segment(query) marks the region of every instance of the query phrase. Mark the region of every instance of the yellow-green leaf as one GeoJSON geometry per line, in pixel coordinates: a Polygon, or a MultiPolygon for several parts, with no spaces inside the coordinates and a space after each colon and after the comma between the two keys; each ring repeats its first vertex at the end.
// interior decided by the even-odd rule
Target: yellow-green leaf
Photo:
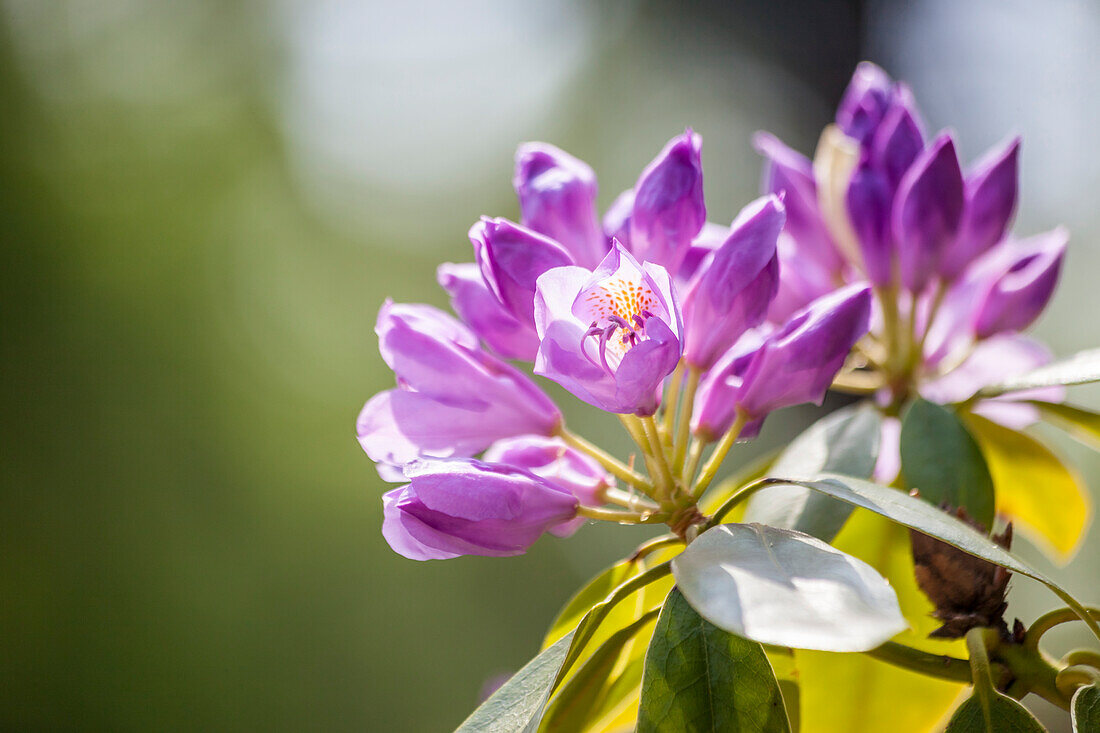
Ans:
{"type": "Polygon", "coordinates": [[[1047,448],[1032,437],[969,413],[965,419],[982,451],[994,480],[998,513],[1011,518],[1022,533],[1055,560],[1064,564],[1075,554],[1084,536],[1091,514],[1090,500],[1078,477],[1047,448]]]}
{"type": "MultiPolygon", "coordinates": [[[[862,654],[844,654],[795,650],[801,708],[801,730],[805,733],[845,733],[883,729],[883,721],[889,721],[888,729],[902,731],[928,731],[945,718],[964,685],[932,678],[902,669],[862,654]]],[[[937,654],[965,656],[965,646],[960,641],[929,640],[926,635],[939,625],[931,616],[932,606],[916,585],[907,529],[864,509],[857,509],[833,542],[837,548],[861,558],[881,573],[891,582],[911,629],[894,637],[894,641],[937,654]]]]}
{"type": "Polygon", "coordinates": [[[1038,408],[1044,418],[1060,427],[1077,440],[1100,451],[1100,414],[1078,407],[1062,403],[1054,403],[1039,401],[1033,401],[1029,403],[1038,408]]]}

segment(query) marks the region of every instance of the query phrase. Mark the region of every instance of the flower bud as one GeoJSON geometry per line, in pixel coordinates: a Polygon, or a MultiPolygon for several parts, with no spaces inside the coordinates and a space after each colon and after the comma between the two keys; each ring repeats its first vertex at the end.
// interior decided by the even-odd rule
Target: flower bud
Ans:
{"type": "Polygon", "coordinates": [[[497,354],[505,358],[533,361],[538,347],[538,338],[532,323],[528,324],[521,323],[500,302],[485,283],[477,263],[454,264],[445,262],[437,270],[437,281],[450,297],[452,307],[466,325],[497,354]]]}
{"type": "Polygon", "coordinates": [[[1005,243],[1002,247],[1007,251],[989,253],[1001,263],[999,275],[992,281],[979,306],[974,324],[975,335],[980,339],[1002,332],[1020,331],[1031,325],[1046,307],[1057,285],[1068,239],[1066,230],[1059,228],[1018,243],[1005,243]]]}
{"type": "Polygon", "coordinates": [[[571,253],[576,262],[587,267],[594,267],[606,253],[608,247],[598,223],[596,209],[597,182],[595,174],[587,164],[552,145],[544,143],[525,143],[517,150],[513,184],[519,200],[524,225],[555,240],[571,253]]]}
{"type": "Polygon", "coordinates": [[[852,285],[837,291],[815,301],[768,337],[747,366],[736,398],[737,406],[751,418],[762,418],[774,410],[807,402],[819,404],[854,344],[868,332],[871,304],[871,290],[864,285],[852,285]]]}
{"type": "Polygon", "coordinates": [[[898,248],[901,282],[909,291],[916,293],[922,291],[935,273],[941,257],[955,242],[963,210],[963,180],[953,141],[949,133],[940,135],[913,163],[900,181],[892,211],[892,225],[898,248]]]}
{"type": "Polygon", "coordinates": [[[552,435],[561,424],[561,414],[551,400],[524,374],[480,349],[475,334],[444,312],[427,305],[395,304],[388,300],[380,312],[376,330],[383,359],[395,373],[399,388],[377,394],[362,408],[356,428],[361,445],[374,461],[400,466],[419,457],[469,456],[482,451],[496,440],[522,434],[552,435]]]}
{"type": "Polygon", "coordinates": [[[707,219],[703,191],[703,176],[700,155],[701,137],[688,129],[684,134],[672,139],[642,173],[634,189],[634,203],[630,221],[630,249],[638,260],[661,265],[671,274],[675,275],[693,239],[707,219]]]}
{"type": "Polygon", "coordinates": [[[590,457],[565,444],[560,438],[537,436],[521,436],[497,441],[482,455],[485,462],[507,465],[525,470],[572,494],[585,506],[598,506],[604,503],[602,496],[603,490],[615,483],[613,478],[597,463],[590,457]]]}
{"type": "Polygon", "coordinates": [[[860,62],[837,108],[836,123],[847,136],[861,141],[873,134],[886,112],[891,98],[893,83],[889,76],[878,66],[869,62],[860,62]]]}
{"type": "Polygon", "coordinates": [[[524,553],[541,535],[573,520],[579,503],[573,495],[528,472],[512,467],[460,459],[447,461],[421,461],[407,466],[404,472],[411,483],[383,495],[384,518],[382,535],[397,553],[414,560],[447,559],[463,555],[510,556],[524,553]]]}
{"type": "Polygon", "coordinates": [[[606,211],[602,220],[602,227],[607,244],[611,246],[612,241],[616,240],[629,251],[631,250],[630,231],[634,200],[634,189],[627,189],[618,195],[606,211]]]}
{"type": "Polygon", "coordinates": [[[469,230],[469,238],[474,247],[475,257],[487,285],[504,306],[522,323],[533,323],[533,301],[536,281],[539,275],[555,267],[573,264],[573,258],[559,243],[536,232],[501,218],[483,218],[469,230]]]}
{"type": "Polygon", "coordinates": [[[892,196],[904,174],[910,167],[924,147],[923,133],[912,94],[906,85],[899,84],[890,105],[872,138],[869,153],[871,160],[884,177],[892,196]]]}
{"type": "Polygon", "coordinates": [[[958,277],[969,264],[1002,240],[1014,213],[1018,191],[1018,158],[1020,138],[1014,137],[1004,144],[990,151],[974,167],[965,181],[965,206],[956,242],[944,254],[940,267],[941,274],[949,281],[958,277]]]}
{"type": "Polygon", "coordinates": [[[754,146],[759,153],[767,158],[763,175],[763,192],[781,195],[786,212],[785,231],[797,242],[801,253],[824,269],[833,272],[839,271],[843,264],[843,259],[836,247],[825,225],[819,206],[817,184],[814,177],[813,164],[809,159],[788,147],[769,133],[757,133],[753,139],[754,146]]]}
{"type": "Polygon", "coordinates": [[[745,207],[731,226],[730,233],[720,247],[708,255],[689,283],[684,298],[684,358],[690,366],[706,370],[747,330],[761,324],[777,291],[779,275],[776,242],[785,218],[783,204],[773,195],[759,199],[745,207]]]}

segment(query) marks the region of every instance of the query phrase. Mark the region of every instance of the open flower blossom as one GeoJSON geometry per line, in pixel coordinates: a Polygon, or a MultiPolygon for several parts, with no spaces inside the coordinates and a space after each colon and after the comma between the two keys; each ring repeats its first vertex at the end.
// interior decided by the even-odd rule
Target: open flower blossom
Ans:
{"type": "Polygon", "coordinates": [[[854,288],[815,303],[784,324],[764,324],[779,290],[783,256],[777,244],[787,213],[781,195],[766,195],[746,206],[729,226],[705,221],[700,137],[690,129],[672,139],[599,220],[596,177],[585,163],[551,145],[530,142],[519,147],[513,181],[520,206],[519,222],[483,216],[469,231],[475,262],[441,265],[436,275],[461,322],[431,306],[385,303],[377,323],[380,350],[398,385],[369,399],[358,420],[359,441],[387,480],[409,482],[385,496],[385,537],[398,552],[417,559],[523,552],[541,533],[567,534],[588,517],[631,522],[664,521],[680,533],[704,519],[693,507],[735,439],[753,437],[767,413],[795,403],[819,401],[853,343],[868,329],[867,289],[854,288]],[[533,373],[556,382],[580,400],[617,416],[638,446],[644,466],[618,460],[565,428],[560,411],[526,375],[497,357],[533,361],[533,373]],[[723,437],[696,477],[705,447],[723,437]]]}
{"type": "Polygon", "coordinates": [[[650,263],[640,264],[616,242],[594,272],[575,266],[555,268],[539,277],[535,300],[535,315],[540,344],[534,372],[554,380],[582,400],[611,413],[652,415],[658,407],[658,389],[679,362],[681,351],[680,335],[682,326],[680,310],[673,293],[671,277],[664,268],[650,263]]]}
{"type": "MultiPolygon", "coordinates": [[[[1017,200],[1020,139],[1014,137],[996,146],[964,172],[950,131],[927,138],[911,91],[871,63],[859,65],[837,111],[836,124],[825,130],[813,162],[765,133],[756,137],[757,148],[766,158],[764,192],[785,193],[787,220],[779,241],[781,283],[768,318],[779,324],[795,310],[843,284],[868,281],[874,285],[878,306],[870,335],[857,346],[863,367],[840,377],[838,384],[871,385],[883,404],[899,404],[915,392],[937,401],[962,401],[974,396],[983,386],[1023,372],[1050,358],[1043,348],[1019,333],[1037,319],[1053,293],[1064,257],[1067,235],[1062,228],[1019,241],[1009,231],[1017,200]],[[870,374],[880,375],[879,384],[859,378],[870,374]],[[1028,358],[1006,359],[1006,349],[1028,358]]],[[[1061,399],[1057,389],[979,402],[974,411],[1019,425],[1034,419],[1035,407],[1009,401],[1026,399],[1061,399]]]]}

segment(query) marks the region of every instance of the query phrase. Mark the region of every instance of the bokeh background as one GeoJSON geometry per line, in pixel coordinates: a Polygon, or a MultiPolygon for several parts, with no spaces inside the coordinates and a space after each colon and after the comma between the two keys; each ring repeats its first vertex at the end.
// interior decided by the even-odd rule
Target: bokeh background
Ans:
{"type": "MultiPolygon", "coordinates": [[[[382,485],[354,439],[354,419],[365,398],[392,383],[376,351],[372,320],[383,298],[446,303],[433,278],[437,262],[470,260],[466,229],[481,214],[518,215],[510,187],[511,155],[521,140],[549,139],[591,163],[601,175],[601,205],[631,183],[664,142],[689,124],[703,135],[710,219],[727,222],[757,191],[760,162],[749,144],[752,131],[765,128],[810,152],[858,59],[870,58],[913,85],[930,129],[953,125],[967,161],[1012,131],[1025,135],[1019,231],[1032,233],[1064,222],[1074,235],[1061,290],[1037,331],[1062,355],[1100,343],[1097,288],[1100,225],[1100,6],[1091,0],[871,0],[864,2],[601,3],[416,0],[400,3],[332,0],[0,0],[0,223],[2,227],[2,504],[0,540],[0,729],[449,731],[472,709],[485,679],[518,668],[536,649],[547,622],[578,583],[639,541],[639,534],[592,526],[568,541],[545,539],[523,558],[414,563],[392,554],[379,536],[382,485]]],[[[1100,603],[1100,532],[1094,531],[1073,566],[1051,571],[1088,601],[1100,603]]],[[[1027,620],[1053,605],[1053,597],[1018,579],[1011,611],[1027,620]]],[[[746,454],[786,440],[812,413],[780,415],[746,454]]],[[[1100,490],[1100,459],[1052,432],[1058,446],[1100,490]]],[[[617,426],[571,407],[579,431],[622,447],[617,426]]],[[[1100,408],[1100,391],[1075,387],[1076,402],[1100,408]]],[[[1062,646],[1085,638],[1068,628],[1051,635],[1062,646]]],[[[1049,566],[1023,544],[1023,555],[1049,566]]]]}

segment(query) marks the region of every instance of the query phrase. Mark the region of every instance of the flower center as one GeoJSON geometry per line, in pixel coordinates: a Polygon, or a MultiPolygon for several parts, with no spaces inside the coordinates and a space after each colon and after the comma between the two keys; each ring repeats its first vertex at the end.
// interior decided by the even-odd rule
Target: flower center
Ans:
{"type": "Polygon", "coordinates": [[[660,300],[650,287],[643,281],[632,282],[621,277],[612,277],[594,285],[579,298],[584,316],[590,320],[590,326],[583,339],[582,348],[588,359],[612,372],[631,348],[643,339],[646,321],[659,309],[660,300]]]}

